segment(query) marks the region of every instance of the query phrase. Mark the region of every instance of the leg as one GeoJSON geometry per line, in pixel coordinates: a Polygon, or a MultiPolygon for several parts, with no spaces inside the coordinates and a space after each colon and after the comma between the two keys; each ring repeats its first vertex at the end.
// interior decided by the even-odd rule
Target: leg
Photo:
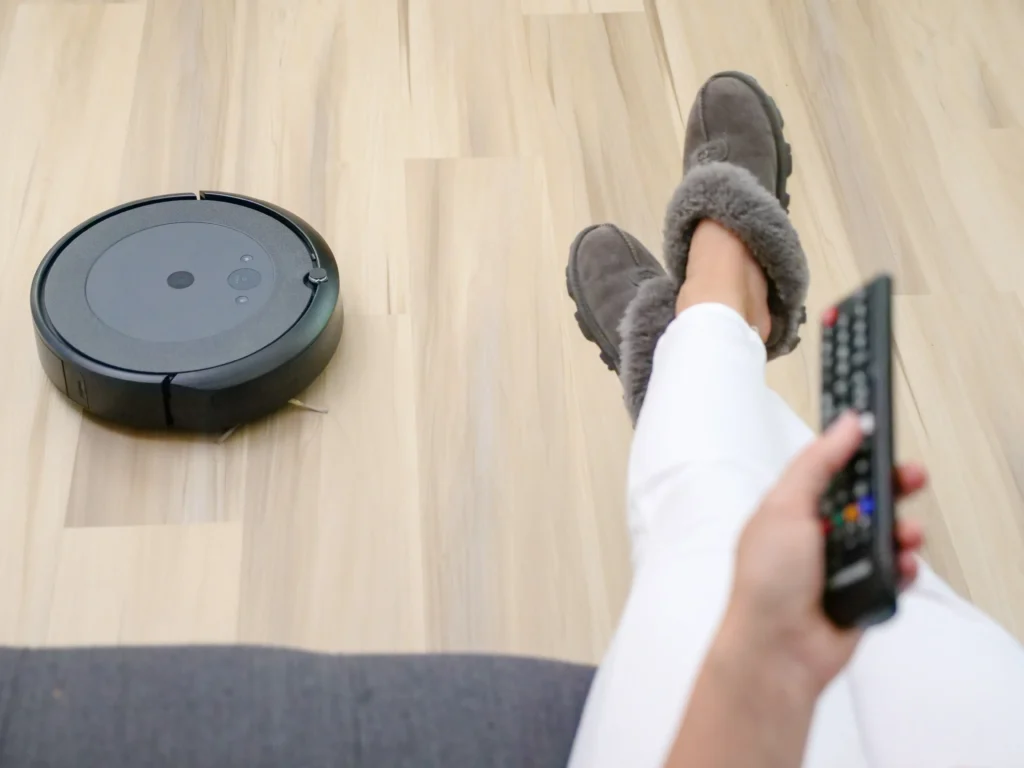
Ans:
{"type": "Polygon", "coordinates": [[[1024,766],[1024,732],[1021,727],[1024,704],[1024,648],[1000,626],[957,594],[923,562],[915,585],[901,596],[896,619],[869,631],[846,672],[866,750],[873,765],[896,768],[909,765],[950,766],[1024,766]]]}
{"type": "MultiPolygon", "coordinates": [[[[572,766],[656,766],[662,763],[680,722],[689,692],[727,601],[730,589],[736,538],[764,491],[771,485],[793,453],[812,437],[810,431],[765,384],[765,284],[748,252],[736,238],[710,222],[702,222],[694,235],[687,280],[675,306],[681,311],[661,338],[632,449],[629,473],[629,517],[634,546],[635,581],[618,630],[592,689],[574,748],[572,766]]],[[[848,697],[840,683],[824,697],[819,714],[840,725],[810,751],[827,766],[864,765],[848,697]]]]}
{"type": "MultiPolygon", "coordinates": [[[[764,377],[765,353],[763,341],[768,337],[771,322],[767,310],[767,286],[763,274],[741,241],[719,225],[706,219],[695,230],[686,281],[678,294],[675,307],[679,315],[667,331],[655,354],[655,372],[647,391],[647,398],[656,398],[659,407],[645,405],[638,423],[631,457],[629,482],[634,545],[640,547],[647,540],[646,528],[651,522],[633,501],[633,494],[647,489],[680,468],[698,464],[702,468],[742,469],[759,477],[757,497],[772,482],[788,458],[787,450],[794,450],[811,436],[802,422],[779,410],[780,402],[766,386],[764,377]]],[[[732,522],[742,525],[747,515],[732,522]]]]}
{"type": "MultiPolygon", "coordinates": [[[[591,691],[574,749],[572,766],[660,766],[682,718],[689,693],[729,598],[736,540],[746,520],[792,456],[812,438],[812,432],[764,383],[764,283],[749,270],[757,267],[737,239],[705,221],[694,234],[690,273],[676,305],[680,313],[665,332],[656,350],[654,370],[634,441],[629,470],[629,511],[635,562],[634,584],[616,636],[591,691]]],[[[919,581],[902,596],[897,619],[869,632],[852,664],[828,689],[818,704],[805,762],[806,766],[1024,765],[1024,737],[1018,723],[1024,704],[1024,651],[1012,637],[957,595],[923,563],[919,581]]]]}
{"type": "MultiPolygon", "coordinates": [[[[795,348],[807,275],[800,244],[780,206],[786,205],[785,178],[791,170],[789,150],[781,138],[781,118],[770,99],[749,77],[726,72],[709,80],[697,97],[687,127],[686,174],[666,214],[665,247],[669,270],[647,278],[653,258],[632,238],[618,230],[619,241],[604,238],[598,258],[587,258],[594,250],[574,247],[569,268],[587,279],[570,279],[570,294],[581,311],[576,315],[588,338],[599,338],[625,389],[627,407],[638,424],[630,460],[628,498],[635,571],[633,587],[616,634],[589,695],[570,765],[579,768],[661,765],[682,718],[691,687],[729,596],[736,538],[760,498],[792,456],[813,437],[809,428],[764,384],[764,361],[795,348]],[[589,278],[579,264],[595,266],[589,278]],[[707,222],[724,222],[729,232],[707,222]]],[[[871,765],[1024,765],[1024,729],[1014,728],[1024,707],[1024,650],[1000,628],[957,596],[926,566],[917,584],[902,596],[897,619],[869,632],[852,663],[818,700],[804,765],[826,768],[871,765]]]]}
{"type": "MultiPolygon", "coordinates": [[[[1017,726],[1024,703],[1024,652],[1014,638],[955,593],[923,562],[919,580],[902,598],[899,619],[870,632],[839,687],[848,691],[861,731],[862,747],[872,765],[944,764],[1006,765],[1024,762],[1024,737],[1017,726]],[[940,697],[923,718],[922,705],[934,690],[956,691],[956,696],[940,697]]],[[[753,260],[735,255],[741,244],[719,227],[701,223],[693,238],[690,273],[679,295],[677,306],[681,311],[710,296],[738,311],[767,339],[764,277],[753,260]],[[703,262],[709,252],[715,257],[703,262]]],[[[779,421],[762,427],[768,435],[780,435],[783,444],[771,439],[764,443],[783,463],[810,438],[810,431],[785,407],[774,409],[779,421]]],[[[772,407],[766,407],[758,414],[740,412],[742,420],[771,417],[772,407]]],[[[762,456],[762,462],[771,462],[772,456],[762,456]]]]}
{"type": "MultiPolygon", "coordinates": [[[[698,669],[729,595],[735,539],[764,491],[790,457],[812,434],[764,383],[764,362],[795,347],[807,285],[806,260],[784,210],[791,159],[774,103],[749,76],[725,72],[705,83],[693,106],[687,128],[685,177],[669,207],[665,223],[667,271],[637,282],[637,242],[606,236],[592,246],[578,240],[570,255],[570,294],[579,308],[577,317],[587,338],[603,340],[602,351],[622,378],[627,408],[638,423],[629,469],[629,519],[634,548],[635,580],[620,626],[592,689],[574,749],[572,766],[656,766],[664,760],[698,669]]],[[[832,766],[861,765],[853,728],[844,728],[831,742],[842,754],[832,766]]],[[[849,701],[830,691],[824,703],[849,701]]],[[[848,710],[839,710],[839,722],[852,723],[848,710]]],[[[645,265],[654,260],[642,251],[645,265]]]]}

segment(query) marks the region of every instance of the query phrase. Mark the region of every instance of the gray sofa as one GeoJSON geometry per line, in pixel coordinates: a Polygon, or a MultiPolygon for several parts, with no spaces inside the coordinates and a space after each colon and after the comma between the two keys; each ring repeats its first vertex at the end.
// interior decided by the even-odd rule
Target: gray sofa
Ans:
{"type": "Polygon", "coordinates": [[[195,766],[200,768],[341,766],[356,768],[564,767],[594,671],[591,667],[534,659],[464,655],[380,656],[325,655],[258,647],[170,647],[164,648],[0,649],[0,768],[19,766],[134,768],[141,766],[195,766]]]}

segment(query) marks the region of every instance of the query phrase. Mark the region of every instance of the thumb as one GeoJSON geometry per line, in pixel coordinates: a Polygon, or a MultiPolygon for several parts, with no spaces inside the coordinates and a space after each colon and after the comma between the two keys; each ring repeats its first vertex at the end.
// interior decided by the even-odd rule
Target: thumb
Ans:
{"type": "Polygon", "coordinates": [[[861,442],[863,436],[859,420],[855,412],[847,411],[796,458],[787,473],[787,485],[795,492],[805,496],[811,496],[816,500],[826,490],[834,475],[842,469],[854,454],[861,442]]]}

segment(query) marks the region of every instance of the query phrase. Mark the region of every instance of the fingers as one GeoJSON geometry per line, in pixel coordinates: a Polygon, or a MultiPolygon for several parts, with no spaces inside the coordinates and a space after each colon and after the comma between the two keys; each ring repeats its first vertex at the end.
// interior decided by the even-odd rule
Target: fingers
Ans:
{"type": "Polygon", "coordinates": [[[813,443],[797,457],[786,474],[788,482],[793,484],[792,489],[804,494],[810,494],[815,500],[827,488],[833,476],[842,469],[856,451],[862,439],[862,434],[857,415],[849,410],[839,418],[813,443]]]}
{"type": "Polygon", "coordinates": [[[898,559],[898,564],[900,576],[900,588],[903,589],[911,585],[917,576],[919,567],[917,558],[912,552],[900,552],[898,559]]]}
{"type": "Polygon", "coordinates": [[[906,464],[898,467],[896,471],[896,488],[897,494],[900,498],[912,495],[923,488],[927,483],[927,473],[923,466],[915,464],[906,464]]]}
{"type": "MultiPolygon", "coordinates": [[[[917,577],[919,566],[916,554],[924,544],[924,526],[919,520],[901,519],[896,522],[895,536],[899,547],[898,562],[901,589],[908,587],[917,577]]],[[[917,465],[903,465],[896,469],[896,481],[899,495],[905,497],[923,488],[927,481],[927,477],[923,468],[917,465]]]]}
{"type": "Polygon", "coordinates": [[[915,520],[902,519],[897,522],[896,529],[896,535],[897,541],[902,552],[914,553],[924,544],[924,532],[922,522],[915,520]]]}
{"type": "MultiPolygon", "coordinates": [[[[826,489],[833,476],[845,466],[860,445],[863,435],[856,412],[848,411],[837,420],[793,462],[787,475],[790,487],[797,486],[800,492],[813,494],[816,498],[826,489]]],[[[927,471],[920,464],[904,464],[896,469],[894,480],[898,497],[903,498],[914,494],[927,485],[927,471]]]]}
{"type": "Polygon", "coordinates": [[[896,527],[896,538],[899,546],[898,561],[900,588],[904,589],[911,585],[918,575],[919,565],[916,553],[923,544],[924,540],[923,526],[920,521],[903,519],[898,521],[896,527]]]}

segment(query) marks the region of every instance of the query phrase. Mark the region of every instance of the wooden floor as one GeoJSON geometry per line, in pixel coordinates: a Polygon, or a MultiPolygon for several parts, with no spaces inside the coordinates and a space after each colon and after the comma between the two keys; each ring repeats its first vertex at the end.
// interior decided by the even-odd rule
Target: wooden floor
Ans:
{"type": "MultiPolygon", "coordinates": [[[[631,433],[616,384],[575,328],[562,275],[568,244],[591,221],[613,220],[658,250],[662,209],[680,174],[683,121],[699,83],[719,69],[747,69],[776,96],[796,152],[793,212],[812,264],[811,313],[877,269],[897,275],[899,452],[924,459],[934,474],[934,490],[906,510],[928,520],[929,558],[953,585],[1024,638],[1024,90],[1024,7],[1019,0],[260,0],[0,0],[0,361],[0,643],[56,644],[243,641],[335,650],[494,650],[595,661],[607,643],[629,583],[622,481],[631,433]],[[48,385],[36,360],[28,303],[29,279],[56,238],[87,216],[132,197],[221,188],[273,200],[310,220],[334,246],[342,275],[348,322],[339,354],[304,399],[330,408],[327,416],[291,408],[226,440],[130,434],[84,418],[48,385]]],[[[771,366],[769,377],[803,416],[816,423],[817,341],[810,337],[795,354],[771,366]]]]}

